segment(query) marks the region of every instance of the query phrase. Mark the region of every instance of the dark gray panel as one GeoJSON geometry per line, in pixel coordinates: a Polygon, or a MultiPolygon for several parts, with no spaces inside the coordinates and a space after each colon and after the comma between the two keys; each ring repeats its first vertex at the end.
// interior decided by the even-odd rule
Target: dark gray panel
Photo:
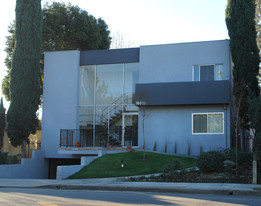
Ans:
{"type": "Polygon", "coordinates": [[[229,81],[207,81],[205,82],[183,82],[161,83],[141,84],[137,84],[135,90],[135,97],[137,106],[144,103],[149,106],[178,105],[196,105],[219,104],[229,104],[230,94],[230,85],[229,81]]]}
{"type": "Polygon", "coordinates": [[[139,62],[139,48],[131,48],[127,49],[122,49],[102,50],[95,50],[85,51],[81,51],[80,56],[80,65],[87,65],[106,64],[126,63],[132,63],[139,62]]]}

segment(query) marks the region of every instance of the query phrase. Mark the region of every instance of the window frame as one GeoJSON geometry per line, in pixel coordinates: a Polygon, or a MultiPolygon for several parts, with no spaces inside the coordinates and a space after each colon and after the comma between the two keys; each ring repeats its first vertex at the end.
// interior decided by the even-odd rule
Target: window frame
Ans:
{"type": "MultiPolygon", "coordinates": [[[[200,76],[200,72],[201,66],[214,66],[214,81],[223,81],[221,80],[216,80],[216,76],[215,71],[216,65],[220,65],[224,66],[224,64],[222,63],[219,63],[215,64],[196,64],[192,65],[192,81],[195,81],[200,82],[201,80],[200,76]],[[194,75],[194,67],[197,66],[199,67],[199,80],[195,80],[194,75]]],[[[224,80],[227,78],[223,79],[224,80]]],[[[224,67],[223,68],[224,70],[224,67]]]]}
{"type": "Polygon", "coordinates": [[[224,123],[225,122],[224,119],[224,112],[205,112],[201,113],[192,113],[191,120],[192,118],[192,134],[195,135],[220,135],[224,134],[224,130],[225,130],[224,127],[225,126],[224,123]],[[223,131],[220,133],[212,133],[208,132],[208,115],[210,114],[222,114],[222,129],[223,131]],[[194,133],[194,129],[193,131],[194,125],[194,115],[207,115],[207,133],[194,133]]]}

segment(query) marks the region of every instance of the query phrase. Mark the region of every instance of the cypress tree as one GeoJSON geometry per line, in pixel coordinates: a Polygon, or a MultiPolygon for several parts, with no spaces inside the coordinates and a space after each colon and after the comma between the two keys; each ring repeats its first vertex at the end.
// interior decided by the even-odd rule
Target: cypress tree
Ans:
{"type": "MultiPolygon", "coordinates": [[[[110,32],[107,25],[105,21],[100,18],[98,19],[95,18],[90,14],[86,11],[81,9],[77,6],[74,6],[70,4],[66,5],[64,3],[54,2],[50,5],[46,5],[43,9],[43,18],[42,41],[42,56],[41,60],[42,76],[41,86],[43,83],[43,69],[44,57],[43,52],[50,51],[75,50],[76,49],[82,50],[86,50],[109,49],[111,41],[110,32]]],[[[7,68],[7,74],[4,78],[2,82],[2,92],[5,97],[7,101],[10,101],[10,78],[11,64],[15,43],[15,20],[8,28],[9,36],[6,37],[6,44],[5,51],[6,53],[5,64],[7,68]]]]}
{"type": "Polygon", "coordinates": [[[38,121],[36,114],[40,100],[40,59],[41,51],[42,29],[42,19],[41,0],[16,0],[16,16],[15,39],[15,47],[12,60],[12,69],[10,75],[11,79],[10,86],[11,103],[7,114],[8,126],[8,135],[13,146],[18,146],[24,144],[31,132],[35,134],[38,121]]]}
{"type": "Polygon", "coordinates": [[[238,112],[240,119],[240,124],[242,128],[248,120],[247,115],[248,109],[247,98],[249,89],[254,92],[257,97],[259,94],[258,79],[257,79],[259,72],[259,52],[256,41],[257,31],[256,33],[255,14],[255,0],[228,0],[226,11],[226,22],[230,39],[230,50],[234,66],[233,67],[233,91],[236,101],[236,106],[239,110],[238,112]]]}
{"type": "Polygon", "coordinates": [[[4,132],[6,124],[5,119],[5,109],[3,103],[3,98],[1,98],[0,107],[0,150],[3,146],[3,144],[4,132]]]}

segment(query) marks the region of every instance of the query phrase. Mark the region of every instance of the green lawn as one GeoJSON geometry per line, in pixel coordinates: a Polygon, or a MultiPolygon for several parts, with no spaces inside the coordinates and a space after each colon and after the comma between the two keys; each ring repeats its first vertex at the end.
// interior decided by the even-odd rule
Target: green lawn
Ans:
{"type": "Polygon", "coordinates": [[[146,152],[146,159],[147,160],[143,161],[143,152],[139,151],[129,152],[124,153],[112,154],[105,155],[95,160],[90,164],[86,166],[81,170],[68,178],[73,179],[96,178],[113,177],[118,177],[136,175],[142,175],[149,174],[158,173],[162,172],[162,169],[164,165],[168,164],[171,160],[175,159],[179,159],[182,163],[185,168],[192,167],[196,165],[196,160],[192,158],[162,154],[150,152],[146,152]],[[124,168],[121,167],[121,160],[124,160],[124,168]]]}
{"type": "Polygon", "coordinates": [[[261,187],[255,187],[254,190],[261,190],[261,187]]]}

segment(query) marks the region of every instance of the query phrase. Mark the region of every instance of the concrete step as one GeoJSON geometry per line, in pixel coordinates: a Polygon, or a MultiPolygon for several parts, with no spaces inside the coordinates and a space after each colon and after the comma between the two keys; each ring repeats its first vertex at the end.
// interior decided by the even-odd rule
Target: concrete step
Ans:
{"type": "Polygon", "coordinates": [[[84,167],[89,164],[97,158],[100,156],[82,156],[81,159],[81,165],[75,165],[57,166],[57,170],[56,179],[59,180],[65,179],[79,171],[84,167]]]}

